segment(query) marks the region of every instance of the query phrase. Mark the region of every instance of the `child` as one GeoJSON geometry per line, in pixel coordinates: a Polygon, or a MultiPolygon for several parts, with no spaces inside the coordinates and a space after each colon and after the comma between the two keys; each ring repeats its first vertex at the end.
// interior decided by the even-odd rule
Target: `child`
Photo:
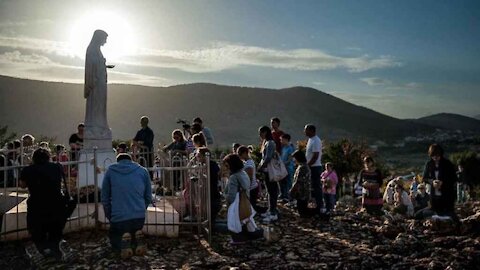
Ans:
{"type": "Polygon", "coordinates": [[[325,165],[325,170],[321,175],[321,179],[323,186],[323,191],[327,214],[330,214],[333,210],[335,206],[336,202],[336,188],[338,181],[338,177],[336,173],[333,169],[333,164],[329,162],[328,161],[325,165]]]}
{"type": "Polygon", "coordinates": [[[417,190],[416,196],[414,198],[414,203],[415,205],[414,210],[417,211],[428,207],[428,204],[430,200],[430,196],[427,192],[426,194],[426,189],[425,184],[422,183],[418,185],[417,190]]]}
{"type": "Polygon", "coordinates": [[[289,201],[290,197],[288,192],[292,186],[292,179],[294,172],[294,163],[292,159],[291,154],[295,151],[295,147],[293,145],[290,141],[292,137],[288,134],[284,134],[280,136],[280,140],[282,147],[281,154],[281,158],[284,163],[287,170],[288,174],[285,179],[280,181],[281,193],[280,197],[284,203],[289,201]]]}
{"type": "Polygon", "coordinates": [[[407,192],[406,192],[401,184],[397,184],[395,187],[394,199],[394,203],[395,207],[394,206],[393,212],[398,214],[407,215],[408,217],[412,217],[414,213],[414,210],[412,202],[407,192]]]}
{"type": "Polygon", "coordinates": [[[251,158],[249,153],[249,149],[245,146],[239,146],[237,149],[237,153],[240,158],[243,162],[245,171],[248,175],[250,179],[250,188],[249,192],[250,196],[250,202],[255,211],[259,213],[263,213],[267,210],[257,205],[258,196],[259,192],[259,182],[256,178],[256,167],[254,162],[251,158]]]}
{"type": "Polygon", "coordinates": [[[305,155],[302,151],[296,150],[292,155],[293,158],[298,166],[294,174],[294,181],[293,186],[290,191],[291,197],[297,200],[297,209],[300,217],[305,218],[312,216],[313,211],[309,211],[308,207],[308,203],[310,199],[311,193],[311,172],[306,159],[305,155]]]}

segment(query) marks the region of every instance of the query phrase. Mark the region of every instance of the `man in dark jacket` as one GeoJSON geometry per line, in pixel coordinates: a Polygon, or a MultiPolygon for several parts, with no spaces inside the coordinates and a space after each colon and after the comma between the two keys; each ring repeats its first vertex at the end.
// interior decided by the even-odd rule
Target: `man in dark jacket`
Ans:
{"type": "Polygon", "coordinates": [[[456,194],[455,191],[455,184],[457,181],[455,166],[447,159],[443,156],[444,152],[440,145],[436,144],[432,144],[429,148],[429,152],[430,160],[426,163],[423,175],[424,182],[429,183],[432,187],[430,197],[430,208],[435,214],[455,217],[454,208],[456,194]]]}
{"type": "MultiPolygon", "coordinates": [[[[146,116],[142,116],[140,120],[141,125],[141,129],[137,131],[137,132],[133,140],[133,146],[137,147],[137,148],[140,153],[140,157],[143,159],[138,162],[143,166],[149,168],[153,167],[154,148],[153,145],[154,137],[154,133],[152,129],[148,126],[149,122],[149,118],[146,116]]],[[[153,172],[150,172],[150,176],[153,180],[153,172]]]]}

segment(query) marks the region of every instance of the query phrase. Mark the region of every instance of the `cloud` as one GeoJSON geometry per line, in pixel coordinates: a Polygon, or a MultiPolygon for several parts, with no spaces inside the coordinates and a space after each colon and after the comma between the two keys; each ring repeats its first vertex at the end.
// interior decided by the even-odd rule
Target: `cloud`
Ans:
{"type": "Polygon", "coordinates": [[[344,69],[353,72],[361,72],[372,69],[377,69],[395,67],[402,64],[389,56],[382,56],[375,58],[365,55],[357,57],[340,57],[328,54],[322,51],[313,49],[305,49],[283,50],[251,46],[228,44],[218,44],[208,48],[188,50],[158,50],[144,49],[137,55],[125,57],[121,60],[126,64],[164,68],[173,68],[189,72],[199,73],[210,72],[217,72],[242,66],[253,66],[280,69],[306,71],[344,69]]]}
{"type": "Polygon", "coordinates": [[[360,82],[361,81],[371,86],[386,86],[386,89],[393,90],[416,90],[422,88],[422,84],[415,82],[403,83],[399,83],[393,82],[390,80],[385,79],[377,77],[367,77],[363,78],[360,78],[360,82]]]}
{"type": "MultiPolygon", "coordinates": [[[[345,69],[351,72],[361,72],[373,69],[379,69],[402,66],[402,64],[389,56],[372,57],[365,55],[354,57],[343,57],[332,55],[316,49],[303,49],[283,50],[225,43],[216,43],[210,47],[190,50],[164,50],[140,49],[137,53],[121,57],[118,62],[134,66],[142,66],[162,68],[171,68],[194,73],[202,73],[217,72],[242,66],[251,66],[280,69],[306,71],[345,69]]],[[[16,37],[0,36],[0,46],[16,49],[24,49],[71,57],[75,56],[74,46],[66,42],[46,40],[26,37],[16,37]]]]}
{"type": "Polygon", "coordinates": [[[316,81],[312,82],[313,85],[318,86],[323,86],[326,84],[324,82],[316,81]]]}
{"type": "Polygon", "coordinates": [[[421,84],[415,82],[412,82],[408,83],[404,86],[408,89],[417,89],[421,87],[421,84]]]}
{"type": "MultiPolygon", "coordinates": [[[[23,54],[18,51],[0,53],[0,74],[8,76],[31,79],[49,81],[67,82],[72,83],[83,83],[84,77],[84,66],[79,66],[65,65],[53,61],[47,57],[35,54],[23,54]]],[[[109,83],[132,84],[151,86],[162,86],[171,85],[172,81],[156,76],[151,76],[140,74],[126,72],[112,71],[108,72],[109,83]]]]}
{"type": "Polygon", "coordinates": [[[0,46],[15,49],[23,49],[35,51],[39,52],[52,53],[63,56],[73,57],[74,55],[72,48],[67,42],[53,41],[49,40],[32,38],[26,37],[16,37],[0,36],[0,46]]]}
{"type": "Polygon", "coordinates": [[[4,52],[6,53],[0,55],[0,62],[3,63],[18,63],[27,64],[46,65],[50,65],[55,64],[47,57],[36,54],[23,55],[18,51],[14,51],[12,52],[4,52]]]}
{"type": "Polygon", "coordinates": [[[362,78],[360,79],[361,81],[366,83],[370,86],[383,86],[392,84],[393,83],[389,80],[384,79],[376,77],[365,77],[367,78],[362,78]]]}

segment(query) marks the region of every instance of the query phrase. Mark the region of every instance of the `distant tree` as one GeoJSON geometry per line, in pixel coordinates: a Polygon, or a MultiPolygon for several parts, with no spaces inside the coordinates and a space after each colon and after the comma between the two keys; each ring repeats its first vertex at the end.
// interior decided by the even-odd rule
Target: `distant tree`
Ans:
{"type": "Polygon", "coordinates": [[[376,155],[376,152],[369,148],[367,142],[354,142],[345,138],[339,141],[330,143],[325,141],[323,146],[322,161],[323,163],[332,162],[339,179],[352,175],[357,175],[363,168],[363,158],[366,156],[370,156],[374,158],[377,168],[381,170],[382,174],[385,177],[389,175],[389,171],[382,160],[376,155]]]}
{"type": "Polygon", "coordinates": [[[12,132],[8,130],[8,125],[3,125],[5,126],[0,126],[0,148],[4,146],[7,142],[11,141],[17,136],[16,133],[12,132]]]}

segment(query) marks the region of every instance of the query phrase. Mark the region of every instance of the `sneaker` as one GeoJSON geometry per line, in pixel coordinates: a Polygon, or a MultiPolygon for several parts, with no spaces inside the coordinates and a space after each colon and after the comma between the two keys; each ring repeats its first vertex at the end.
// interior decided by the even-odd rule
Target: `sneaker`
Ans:
{"type": "Polygon", "coordinates": [[[121,250],[120,254],[122,259],[126,259],[131,257],[132,255],[133,257],[133,251],[131,245],[131,237],[130,233],[124,233],[122,237],[121,244],[121,250]]]}
{"type": "Polygon", "coordinates": [[[46,265],[47,261],[43,255],[40,252],[35,245],[36,244],[30,244],[25,247],[25,251],[32,264],[33,265],[34,265],[41,269],[46,265]]]}
{"type": "Polygon", "coordinates": [[[278,220],[278,217],[275,213],[274,215],[270,214],[270,215],[266,217],[261,221],[264,223],[270,223],[274,221],[278,220]]]}
{"type": "Polygon", "coordinates": [[[63,240],[62,239],[59,243],[59,250],[61,254],[61,260],[64,262],[69,262],[73,261],[76,257],[75,252],[70,246],[67,241],[63,240]]]}
{"type": "Polygon", "coordinates": [[[135,250],[135,255],[140,256],[144,256],[146,253],[146,248],[144,236],[143,232],[140,230],[138,230],[135,234],[135,239],[137,244],[135,250]]]}
{"type": "Polygon", "coordinates": [[[296,207],[297,201],[295,200],[293,200],[291,201],[286,204],[287,207],[294,208],[296,207]]]}

